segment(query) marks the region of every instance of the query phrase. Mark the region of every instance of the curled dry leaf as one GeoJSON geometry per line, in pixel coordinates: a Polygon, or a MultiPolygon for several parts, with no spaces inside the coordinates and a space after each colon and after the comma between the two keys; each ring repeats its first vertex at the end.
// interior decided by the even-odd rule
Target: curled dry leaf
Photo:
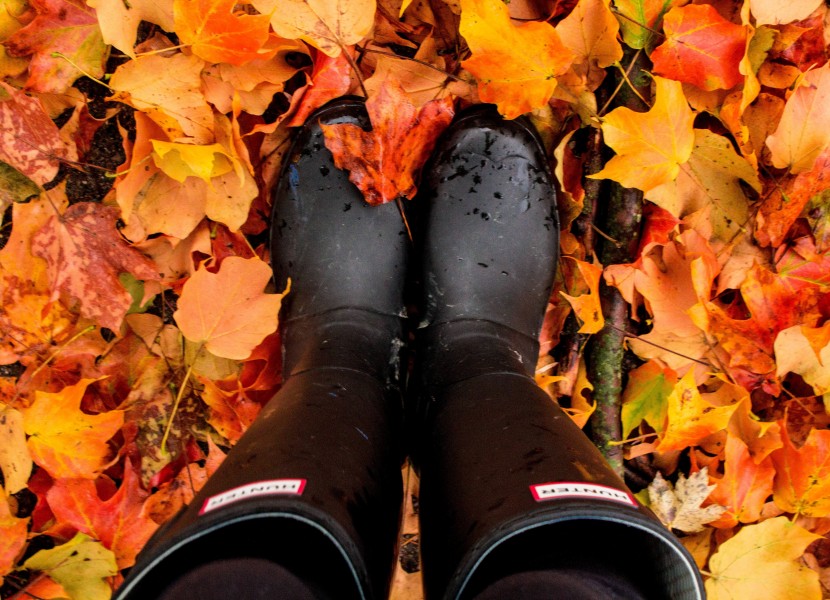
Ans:
{"type": "Polygon", "coordinates": [[[682,473],[674,486],[663,478],[659,472],[648,488],[650,506],[655,513],[667,527],[690,533],[701,531],[704,525],[718,519],[727,508],[714,504],[704,507],[700,507],[715,487],[708,485],[708,469],[704,468],[686,478],[682,473]]]}

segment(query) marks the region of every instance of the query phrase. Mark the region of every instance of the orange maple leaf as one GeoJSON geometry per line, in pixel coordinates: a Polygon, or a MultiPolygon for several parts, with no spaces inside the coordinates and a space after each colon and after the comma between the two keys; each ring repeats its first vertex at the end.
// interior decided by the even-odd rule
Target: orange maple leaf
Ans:
{"type": "Polygon", "coordinates": [[[721,479],[713,479],[711,483],[717,483],[717,487],[707,499],[712,502],[727,507],[727,511],[716,521],[709,523],[715,527],[729,529],[740,523],[752,523],[759,519],[763,506],[771,494],[775,469],[770,459],[766,458],[757,464],[750,455],[747,445],[737,437],[730,434],[727,438],[725,453],[724,474],[721,479]]]}
{"type": "Polygon", "coordinates": [[[276,330],[282,294],[266,294],[264,290],[271,276],[271,269],[259,258],[244,259],[240,257],[228,257],[223,262],[218,272],[214,274],[201,267],[185,284],[173,316],[183,335],[192,342],[203,345],[212,354],[225,358],[240,360],[248,358],[254,348],[268,335],[276,330]]]}
{"type": "Polygon", "coordinates": [[[0,485],[0,582],[4,581],[3,576],[9,573],[14,567],[27,542],[28,526],[29,518],[17,518],[11,512],[6,493],[0,485]]]}
{"type": "Polygon", "coordinates": [[[76,384],[63,388],[60,392],[52,393],[37,391],[34,403],[21,411],[24,418],[24,429],[29,438],[27,443],[33,460],[54,477],[68,477],[94,479],[102,469],[106,467],[110,449],[107,442],[123,425],[123,411],[115,410],[96,415],[89,415],[80,410],[81,401],[87,388],[94,380],[83,379],[76,384]]]}
{"type": "Polygon", "coordinates": [[[795,448],[787,431],[786,422],[780,422],[783,447],[775,451],[771,455],[776,472],[774,483],[774,500],[776,505],[784,511],[810,517],[822,517],[830,515],[830,430],[812,430],[801,448],[795,448]]]}
{"type": "Polygon", "coordinates": [[[651,56],[655,73],[665,77],[695,85],[705,90],[730,89],[743,80],[738,67],[744,55],[746,40],[746,27],[732,23],[724,19],[712,5],[702,4],[672,8],[664,17],[665,42],[654,50],[651,56]]]}
{"type": "Polygon", "coordinates": [[[461,65],[477,78],[480,100],[494,103],[505,117],[511,119],[545,105],[550,99],[557,85],[556,77],[566,72],[574,59],[574,54],[563,44],[554,28],[546,23],[529,22],[513,25],[506,4],[498,0],[461,0],[461,15],[460,32],[467,42],[473,55],[461,65]]]}
{"type": "Polygon", "coordinates": [[[269,39],[269,15],[253,15],[233,11],[240,4],[232,0],[174,0],[173,7],[175,30],[181,41],[186,44],[190,44],[193,53],[211,63],[227,63],[238,65],[260,58],[267,58],[276,52],[262,48],[269,39]]]}
{"type": "Polygon", "coordinates": [[[312,112],[329,101],[347,93],[351,85],[351,69],[346,54],[341,52],[338,56],[333,58],[320,51],[314,61],[311,79],[302,95],[300,103],[297,110],[288,122],[288,126],[301,126],[312,112]]]}
{"type": "Polygon", "coordinates": [[[59,479],[47,493],[47,499],[57,521],[57,526],[70,526],[100,541],[115,554],[117,564],[120,570],[132,566],[138,553],[158,526],[145,512],[144,503],[149,494],[140,488],[138,477],[127,463],[125,467],[124,480],[116,493],[105,502],[100,499],[94,482],[80,479],[59,479]]]}
{"type": "Polygon", "coordinates": [[[362,191],[367,202],[375,206],[402,197],[413,198],[417,191],[416,179],[432,150],[440,133],[449,125],[454,113],[451,98],[444,98],[428,102],[419,109],[412,103],[398,81],[391,78],[386,80],[377,93],[365,102],[373,129],[368,132],[353,124],[322,125],[326,146],[332,152],[336,167],[349,170],[349,179],[362,191]]]}

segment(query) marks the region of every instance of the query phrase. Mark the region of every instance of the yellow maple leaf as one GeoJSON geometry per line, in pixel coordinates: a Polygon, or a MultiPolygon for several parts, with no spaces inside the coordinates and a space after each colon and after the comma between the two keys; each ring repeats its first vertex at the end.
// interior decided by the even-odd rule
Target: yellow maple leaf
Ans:
{"type": "Polygon", "coordinates": [[[94,479],[106,465],[106,460],[110,452],[107,442],[122,426],[124,418],[122,410],[113,410],[103,414],[89,415],[80,410],[81,400],[89,384],[96,380],[83,379],[76,384],[66,387],[56,393],[37,391],[35,402],[29,407],[22,410],[25,432],[29,435],[28,446],[33,460],[55,478],[79,478],[94,479]]]}
{"type": "Polygon", "coordinates": [[[732,538],[722,544],[709,561],[710,578],[706,582],[706,589],[709,600],[731,600],[749,598],[766,598],[778,600],[819,600],[822,596],[818,573],[798,561],[808,545],[821,537],[789,521],[787,517],[781,516],[757,524],[746,526],[732,538]]]}
{"type": "Polygon", "coordinates": [[[702,397],[695,382],[694,369],[690,369],[675,386],[667,401],[668,409],[666,430],[657,447],[658,451],[680,450],[696,444],[706,437],[726,428],[739,403],[725,406],[714,406],[702,397]]]}
{"type": "Polygon", "coordinates": [[[636,188],[647,192],[660,185],[675,181],[680,171],[680,166],[688,161],[691,155],[695,140],[693,128],[694,115],[684,96],[681,83],[654,76],[656,87],[654,105],[647,113],[639,113],[624,107],[617,108],[604,118],[601,126],[605,141],[616,153],[601,171],[588,177],[599,179],[612,179],[629,188],[636,188]]]}
{"type": "Polygon", "coordinates": [[[575,297],[561,292],[562,296],[570,303],[576,315],[582,323],[578,333],[596,333],[604,327],[604,319],[601,308],[598,288],[602,270],[602,265],[571,259],[575,262],[588,288],[588,292],[575,297]]]}
{"type": "Polygon", "coordinates": [[[513,25],[507,7],[499,0],[462,0],[460,31],[473,55],[461,65],[477,78],[480,100],[496,104],[500,113],[511,119],[545,105],[550,99],[557,85],[556,77],[567,71],[575,56],[561,41],[555,29],[546,23],[529,22],[513,25]]]}

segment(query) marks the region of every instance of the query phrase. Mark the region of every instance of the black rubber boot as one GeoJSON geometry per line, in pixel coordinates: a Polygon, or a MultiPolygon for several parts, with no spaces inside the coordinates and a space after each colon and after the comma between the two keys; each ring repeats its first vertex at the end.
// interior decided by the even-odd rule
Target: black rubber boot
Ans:
{"type": "MultiPolygon", "coordinates": [[[[531,126],[521,120],[503,121],[494,111],[479,108],[459,118],[442,137],[422,190],[428,190],[422,273],[424,318],[418,333],[420,440],[417,455],[421,478],[420,512],[423,571],[426,599],[466,599],[500,587],[499,581],[524,572],[583,571],[612,575],[646,598],[703,599],[703,586],[694,563],[679,541],[637,502],[584,434],[532,380],[538,353],[538,337],[558,257],[558,225],[553,187],[544,154],[531,126]]],[[[538,598],[558,597],[553,591],[538,598]]]]}
{"type": "Polygon", "coordinates": [[[278,290],[291,278],[291,289],[282,306],[285,383],[191,504],[151,540],[117,598],[153,599],[190,568],[203,573],[205,563],[262,558],[287,568],[321,599],[385,599],[394,567],[402,495],[401,468],[402,401],[398,384],[398,356],[401,345],[402,292],[409,242],[395,204],[370,208],[345,174],[334,167],[330,152],[325,149],[320,123],[346,122],[368,127],[368,119],[361,101],[344,99],[328,105],[313,115],[295,142],[275,190],[272,220],[272,261],[278,290]]]}

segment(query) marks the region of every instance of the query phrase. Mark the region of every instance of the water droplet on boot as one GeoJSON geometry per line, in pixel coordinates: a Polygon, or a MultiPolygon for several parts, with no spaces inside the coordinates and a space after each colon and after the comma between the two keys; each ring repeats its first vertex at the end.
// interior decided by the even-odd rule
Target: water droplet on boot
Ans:
{"type": "Polygon", "coordinates": [[[320,172],[322,176],[326,176],[330,173],[330,169],[325,165],[321,165],[320,168],[320,172]]]}
{"type": "Polygon", "coordinates": [[[519,208],[520,212],[523,213],[528,211],[530,207],[530,203],[527,199],[520,201],[519,208]]]}

